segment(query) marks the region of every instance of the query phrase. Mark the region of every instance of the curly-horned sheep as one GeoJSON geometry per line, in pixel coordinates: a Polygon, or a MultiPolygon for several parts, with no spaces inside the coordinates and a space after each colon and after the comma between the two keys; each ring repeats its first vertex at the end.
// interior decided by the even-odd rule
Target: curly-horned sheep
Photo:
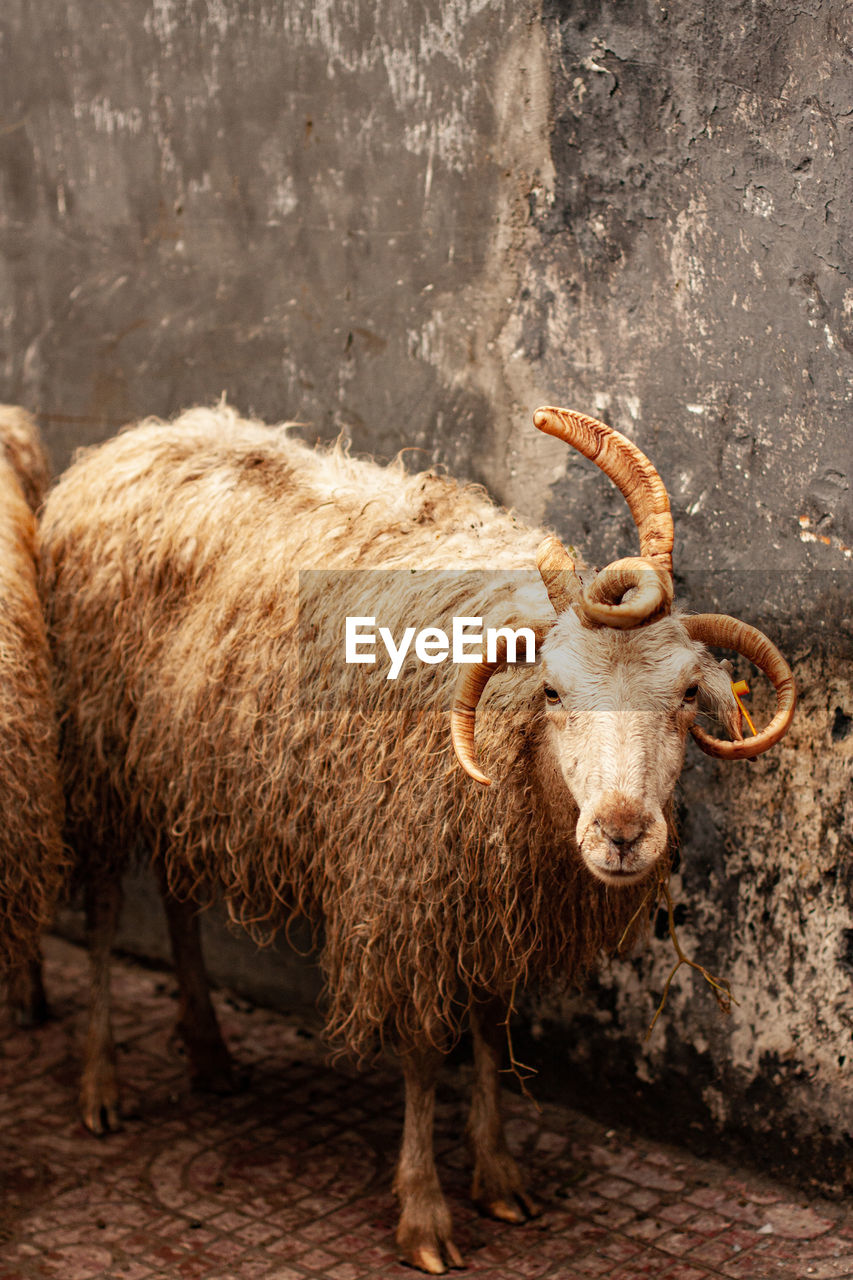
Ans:
{"type": "Polygon", "coordinates": [[[449,478],[356,460],[339,448],[311,450],[285,428],[269,429],[223,408],[188,412],[170,424],[150,419],[80,456],[48,498],[42,523],[43,595],[57,676],[69,834],[89,884],[94,996],[80,1102],[87,1125],[98,1132],[117,1124],[118,1096],[108,1009],[108,951],[120,900],[119,877],[132,849],[147,848],[159,868],[182,994],[181,1022],[196,1073],[209,1076],[228,1065],[203,978],[194,912],[220,893],[234,921],[267,936],[301,914],[321,930],[330,1034],[362,1058],[386,1042],[399,1053],[406,1086],[404,1133],[394,1186],[402,1206],[397,1238],[403,1259],[434,1274],[461,1263],[432,1156],[433,1097],[439,1061],[467,1023],[474,1033],[475,1079],[470,1120],[474,1197],[486,1212],[514,1222],[536,1211],[500,1126],[498,1074],[506,1013],[516,989],[532,981],[576,980],[641,925],[643,901],[666,870],[667,816],[689,729],[717,754],[756,754],[783,733],[794,701],[785,663],[764,638],[733,621],[670,615],[672,527],[664,487],[643,455],[609,427],[564,411],[542,411],[536,422],[597,460],[623,489],[638,525],[644,559],[618,563],[584,585],[564,548],[449,478]],[[480,619],[483,630],[528,627],[542,643],[540,660],[486,683],[506,665],[502,649],[464,666],[455,695],[453,664],[436,661],[435,630],[392,681],[382,663],[344,662],[346,619],[360,619],[361,656],[369,655],[370,619],[398,643],[406,627],[451,629],[452,618],[480,619]],[[740,738],[729,678],[700,639],[743,647],[779,685],[779,712],[764,735],[734,743],[710,738],[694,722],[702,702],[740,738]]]}
{"type": "Polygon", "coordinates": [[[7,981],[9,1005],[19,1021],[37,1021],[44,1015],[44,995],[40,978],[39,939],[50,919],[66,871],[61,832],[61,795],[58,783],[56,733],[46,637],[37,587],[35,514],[48,483],[48,465],[35,421],[16,406],[0,406],[0,976],[7,981]]]}

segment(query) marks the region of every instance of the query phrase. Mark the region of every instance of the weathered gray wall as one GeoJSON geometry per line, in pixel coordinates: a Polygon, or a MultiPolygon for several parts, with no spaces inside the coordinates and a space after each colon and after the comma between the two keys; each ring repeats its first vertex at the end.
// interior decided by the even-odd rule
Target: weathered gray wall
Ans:
{"type": "Polygon", "coordinates": [[[739,1004],[724,1022],[698,979],[681,973],[650,1045],[639,1043],[671,961],[666,940],[603,976],[594,998],[533,1011],[543,1063],[564,1090],[600,1082],[605,1061],[630,1108],[664,1109],[669,1130],[701,1123],[708,1132],[761,1130],[759,1148],[807,1175],[849,1180],[853,947],[851,884],[850,492],[853,296],[850,274],[853,11],[840,0],[660,4],[653,1],[378,0],[114,0],[6,0],[0,18],[0,396],[37,410],[60,466],[75,445],[103,438],[128,419],[226,395],[246,413],[302,420],[310,437],[348,433],[357,448],[387,455],[414,445],[413,466],[440,461],[560,532],[598,562],[634,548],[625,505],[592,467],[534,431],[530,414],[539,402],[567,403],[607,418],[653,456],[671,490],[684,595],[696,608],[718,604],[774,631],[792,653],[805,696],[794,730],[783,746],[753,765],[717,766],[692,752],[682,791],[682,863],[675,887],[684,944],[709,968],[732,979],[739,1004]]]}
{"type": "MultiPolygon", "coordinates": [[[[712,1134],[716,1125],[740,1130],[744,1146],[768,1163],[829,1182],[853,1181],[850,1111],[853,1084],[851,712],[851,401],[853,397],[853,218],[850,205],[853,9],[838,3],[617,4],[585,2],[544,6],[551,67],[553,196],[535,201],[517,312],[508,325],[540,378],[620,425],[663,466],[676,514],[677,564],[685,574],[685,596],[694,607],[722,606],[785,637],[803,695],[796,725],[782,746],[755,764],[735,767],[689,758],[681,790],[682,856],[674,892],[688,954],[731,981],[738,1003],[724,1020],[700,977],[680,972],[655,1035],[639,1048],[674,957],[663,939],[632,966],[603,977],[596,1007],[585,1003],[572,1025],[565,1004],[549,1010],[540,1056],[564,1027],[568,1053],[586,1065],[574,1078],[578,1097],[596,1095],[604,1059],[619,1061],[615,1074],[647,1117],[664,1103],[666,1122],[712,1134]]],[[[607,558],[630,545],[629,526],[617,494],[603,494],[591,469],[575,459],[549,491],[548,513],[568,535],[578,527],[568,513],[581,507],[579,542],[593,542],[607,558]]]]}

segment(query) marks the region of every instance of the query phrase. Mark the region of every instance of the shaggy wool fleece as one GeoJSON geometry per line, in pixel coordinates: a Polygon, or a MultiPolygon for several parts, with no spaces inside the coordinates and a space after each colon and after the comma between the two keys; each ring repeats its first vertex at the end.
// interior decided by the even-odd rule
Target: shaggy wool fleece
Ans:
{"type": "Polygon", "coordinates": [[[42,499],[49,471],[34,421],[20,409],[0,405],[0,972],[36,958],[40,934],[49,921],[64,877],[65,865],[61,840],[61,807],[57,773],[57,737],[50,679],[47,643],[37,588],[34,511],[42,499]]]}
{"type": "Polygon", "coordinates": [[[344,618],[371,615],[399,636],[405,625],[449,627],[453,615],[481,616],[485,626],[532,626],[543,636],[556,619],[534,565],[542,531],[527,528],[477,490],[441,476],[356,460],[341,449],[310,450],[286,428],[266,428],[223,408],[191,411],[169,425],[151,419],[80,457],[51,493],[42,522],[43,596],[56,667],[69,828],[84,877],[122,866],[140,844],[164,864],[172,891],[204,904],[221,894],[233,919],[266,938],[301,914],[315,926],[327,983],[329,1031],[348,1049],[363,1056],[387,1038],[445,1047],[461,1031],[470,992],[509,994],[533,978],[577,980],[602,951],[615,948],[644,896],[644,887],[614,891],[582,869],[573,836],[578,810],[539,764],[544,718],[540,677],[526,667],[492,679],[478,717],[478,750],[496,785],[476,787],[455,763],[448,726],[455,667],[407,661],[397,682],[379,667],[344,665],[344,618]]]}

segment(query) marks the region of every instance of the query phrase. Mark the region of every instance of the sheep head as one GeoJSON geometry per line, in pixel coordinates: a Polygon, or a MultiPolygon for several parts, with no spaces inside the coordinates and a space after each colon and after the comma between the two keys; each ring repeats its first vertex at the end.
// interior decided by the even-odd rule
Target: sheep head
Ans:
{"type": "MultiPolygon", "coordinates": [[[[743,622],[721,615],[671,616],[673,526],[665,487],[648,459],[627,439],[598,421],[567,410],[544,408],[533,417],[538,428],[565,440],[599,465],[624,493],[639,533],[640,556],[614,562],[584,585],[568,552],[553,534],[541,544],[536,562],[557,617],[541,650],[545,715],[544,747],[547,765],[563,782],[578,809],[576,844],[586,864],[597,877],[609,883],[629,883],[645,877],[664,851],[668,840],[666,812],[682,764],[688,731],[706,753],[728,759],[751,758],[773,746],[788,730],[796,701],[793,677],[782,656],[765,636],[743,622]],[[772,679],[777,694],[777,710],[769,725],[754,737],[743,739],[740,713],[727,671],[708,652],[709,643],[742,652],[772,679]],[[700,710],[712,712],[731,736],[730,740],[713,738],[695,722],[700,710]]],[[[477,762],[474,738],[477,705],[492,674],[506,663],[500,651],[495,662],[470,665],[459,677],[451,719],[453,743],[460,763],[476,782],[490,783],[477,762]]]]}
{"type": "Polygon", "coordinates": [[[570,609],[559,617],[541,650],[545,728],[542,750],[547,766],[570,793],[578,810],[576,844],[587,866],[599,879],[626,884],[644,877],[668,846],[667,809],[683,762],[686,739],[701,709],[722,718],[730,732],[737,732],[737,709],[728,674],[702,645],[692,640],[680,619],[670,617],[634,631],[606,628],[590,629],[570,609]]]}

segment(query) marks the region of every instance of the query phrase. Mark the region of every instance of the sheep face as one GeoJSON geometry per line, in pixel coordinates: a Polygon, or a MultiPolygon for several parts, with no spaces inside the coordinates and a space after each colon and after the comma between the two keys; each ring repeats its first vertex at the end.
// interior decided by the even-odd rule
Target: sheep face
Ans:
{"type": "Polygon", "coordinates": [[[579,811],[575,842],[587,867],[599,879],[610,884],[629,884],[645,878],[666,849],[668,834],[666,812],[683,762],[686,737],[700,710],[711,710],[732,729],[738,712],[728,676],[702,645],[691,640],[676,617],[630,631],[584,628],[573,611],[562,614],[543,647],[542,655],[547,747],[579,811]]]}

